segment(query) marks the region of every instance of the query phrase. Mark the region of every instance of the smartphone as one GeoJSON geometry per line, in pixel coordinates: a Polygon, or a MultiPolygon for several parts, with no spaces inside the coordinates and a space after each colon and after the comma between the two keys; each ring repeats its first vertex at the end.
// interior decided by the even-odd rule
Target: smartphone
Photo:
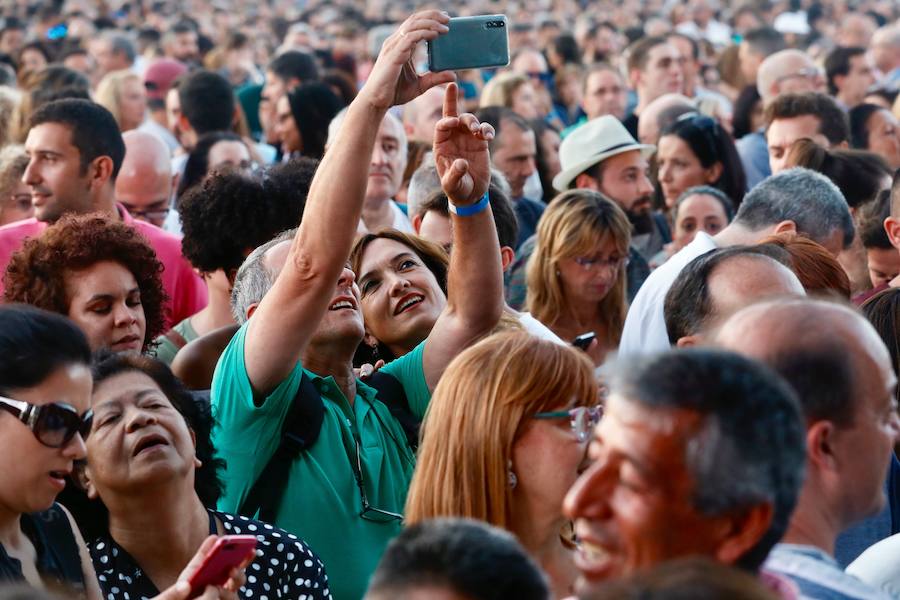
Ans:
{"type": "Polygon", "coordinates": [[[584,351],[588,351],[587,350],[596,337],[594,332],[588,332],[577,337],[572,341],[572,345],[584,351]]]}
{"type": "Polygon", "coordinates": [[[256,537],[245,535],[225,535],[218,538],[201,566],[190,579],[191,591],[188,598],[194,598],[201,595],[208,586],[220,586],[226,583],[232,570],[242,564],[255,550],[257,543],[256,537]]]}
{"type": "Polygon", "coordinates": [[[505,15],[484,15],[480,16],[450,18],[448,32],[427,43],[428,55],[428,66],[430,71],[461,70],[479,68],[505,66],[509,64],[508,22],[505,15]]]}

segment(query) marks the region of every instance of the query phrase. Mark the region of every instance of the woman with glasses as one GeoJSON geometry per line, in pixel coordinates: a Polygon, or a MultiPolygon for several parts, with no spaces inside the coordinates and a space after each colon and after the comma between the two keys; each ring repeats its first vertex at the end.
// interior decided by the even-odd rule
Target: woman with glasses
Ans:
{"type": "Polygon", "coordinates": [[[20,305],[0,307],[0,466],[0,581],[23,581],[36,588],[46,588],[98,598],[99,590],[84,543],[68,512],[55,502],[57,495],[63,490],[76,462],[85,457],[85,440],[91,427],[90,393],[91,389],[90,349],[83,333],[65,318],[37,309],[20,305]]]}
{"type": "Polygon", "coordinates": [[[631,236],[631,226],[626,215],[615,203],[596,192],[588,190],[570,190],[556,197],[549,205],[538,224],[536,246],[526,268],[526,310],[562,339],[570,341],[581,335],[593,332],[597,341],[586,350],[595,364],[601,364],[609,353],[618,347],[626,312],[625,270],[631,236]]]}
{"type": "Polygon", "coordinates": [[[149,348],[153,339],[163,331],[165,294],[161,280],[162,265],[151,248],[137,230],[125,224],[97,214],[64,217],[36,237],[28,240],[12,256],[4,276],[5,301],[28,304],[67,316],[86,333],[92,352],[104,348],[116,352],[143,352],[149,348]]]}
{"type": "Polygon", "coordinates": [[[561,513],[563,498],[587,465],[586,450],[592,427],[599,421],[598,390],[591,363],[579,351],[518,332],[494,335],[460,354],[448,367],[435,390],[423,424],[416,470],[408,494],[405,513],[407,525],[438,517],[466,517],[481,520],[512,532],[549,576],[555,599],[572,595],[577,572],[573,560],[571,525],[561,513]]]}
{"type": "Polygon", "coordinates": [[[215,457],[210,438],[212,420],[207,407],[202,409],[163,363],[147,357],[121,354],[102,357],[94,367],[92,405],[95,417],[92,432],[86,443],[87,465],[84,474],[88,497],[102,502],[99,534],[89,546],[103,595],[107,600],[135,600],[152,597],[173,583],[205,538],[211,535],[252,535],[258,539],[254,561],[247,567],[247,582],[237,595],[249,599],[331,598],[326,571],[317,556],[298,537],[263,522],[213,510],[223,488],[218,473],[225,463],[215,457]]]}
{"type": "Polygon", "coordinates": [[[658,168],[658,180],[664,201],[664,211],[668,216],[680,195],[689,188],[702,185],[709,185],[723,191],[731,200],[735,207],[739,206],[746,190],[746,179],[740,159],[730,135],[711,117],[692,112],[684,115],[663,130],[657,148],[656,160],[658,168]]]}

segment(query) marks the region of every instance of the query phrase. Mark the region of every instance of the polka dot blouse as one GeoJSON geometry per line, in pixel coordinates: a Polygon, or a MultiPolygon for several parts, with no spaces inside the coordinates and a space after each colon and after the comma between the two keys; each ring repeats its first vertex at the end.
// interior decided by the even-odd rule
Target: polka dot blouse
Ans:
{"type": "MultiPolygon", "coordinates": [[[[255,535],[258,541],[255,560],[246,568],[246,582],[239,592],[239,597],[251,600],[308,600],[331,599],[325,568],[320,560],[305,543],[294,535],[271,525],[240,516],[214,511],[208,511],[222,522],[226,535],[255,535]]],[[[160,593],[129,554],[107,535],[90,544],[90,552],[104,600],[147,600],[160,593]]]]}

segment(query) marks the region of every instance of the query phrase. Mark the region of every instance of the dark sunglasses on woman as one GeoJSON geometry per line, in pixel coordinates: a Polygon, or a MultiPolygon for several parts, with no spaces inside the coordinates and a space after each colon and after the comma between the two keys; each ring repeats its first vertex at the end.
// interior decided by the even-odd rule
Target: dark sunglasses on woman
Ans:
{"type": "Polygon", "coordinates": [[[83,416],[79,416],[75,408],[65,403],[53,403],[37,405],[0,396],[0,409],[7,411],[25,424],[33,433],[40,443],[48,447],[57,448],[65,446],[77,433],[81,434],[82,439],[86,439],[92,427],[93,411],[89,409],[83,416]]]}

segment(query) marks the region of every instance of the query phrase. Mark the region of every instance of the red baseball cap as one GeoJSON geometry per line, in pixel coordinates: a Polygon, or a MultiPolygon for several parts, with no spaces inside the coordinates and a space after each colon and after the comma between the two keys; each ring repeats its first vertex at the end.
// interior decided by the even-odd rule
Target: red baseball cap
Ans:
{"type": "Polygon", "coordinates": [[[187,71],[187,66],[183,63],[173,59],[163,58],[153,62],[146,68],[144,76],[144,83],[148,99],[164,100],[166,95],[175,80],[187,71]]]}

